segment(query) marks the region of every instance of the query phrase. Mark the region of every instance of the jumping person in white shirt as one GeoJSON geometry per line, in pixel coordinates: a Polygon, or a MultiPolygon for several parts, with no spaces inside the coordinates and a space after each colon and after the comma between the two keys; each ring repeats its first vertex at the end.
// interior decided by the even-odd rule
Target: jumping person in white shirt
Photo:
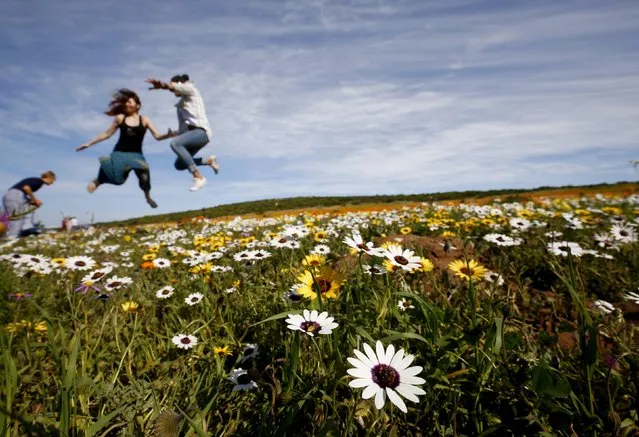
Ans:
{"type": "Polygon", "coordinates": [[[206,178],[199,173],[197,166],[210,166],[216,174],[220,171],[215,155],[211,155],[205,160],[201,158],[192,158],[196,153],[208,144],[211,138],[211,132],[202,97],[187,74],[173,76],[168,84],[156,79],[147,79],[146,82],[152,84],[151,90],[160,89],[169,90],[181,100],[176,104],[179,127],[177,134],[171,142],[171,147],[178,157],[175,162],[175,168],[180,171],[188,169],[193,174],[193,183],[189,190],[197,191],[206,184],[206,178]]]}

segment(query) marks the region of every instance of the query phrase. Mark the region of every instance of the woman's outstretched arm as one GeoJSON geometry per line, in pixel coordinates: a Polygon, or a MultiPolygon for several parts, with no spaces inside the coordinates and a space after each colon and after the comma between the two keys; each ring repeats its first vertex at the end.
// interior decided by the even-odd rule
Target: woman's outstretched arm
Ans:
{"type": "Polygon", "coordinates": [[[124,116],[119,115],[114,118],[112,123],[108,129],[104,132],[88,142],[83,144],[76,148],[76,151],[80,151],[86,149],[91,146],[95,144],[105,140],[111,137],[116,131],[118,126],[123,120],[124,116]]]}
{"type": "Polygon", "coordinates": [[[173,132],[170,128],[166,134],[160,134],[156,128],[153,124],[150,118],[143,116],[142,119],[143,126],[145,126],[151,132],[153,136],[157,141],[161,141],[165,139],[170,138],[175,136],[175,132],[173,132]]]}

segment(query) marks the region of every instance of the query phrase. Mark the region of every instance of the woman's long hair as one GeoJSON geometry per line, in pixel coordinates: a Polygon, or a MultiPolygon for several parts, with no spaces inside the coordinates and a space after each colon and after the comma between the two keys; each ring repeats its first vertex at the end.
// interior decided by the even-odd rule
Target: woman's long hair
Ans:
{"type": "Polygon", "coordinates": [[[124,107],[127,101],[131,98],[141,107],[141,102],[139,97],[134,91],[127,89],[123,88],[115,92],[112,96],[112,100],[109,104],[109,109],[104,113],[109,116],[115,116],[121,114],[125,115],[124,107]]]}

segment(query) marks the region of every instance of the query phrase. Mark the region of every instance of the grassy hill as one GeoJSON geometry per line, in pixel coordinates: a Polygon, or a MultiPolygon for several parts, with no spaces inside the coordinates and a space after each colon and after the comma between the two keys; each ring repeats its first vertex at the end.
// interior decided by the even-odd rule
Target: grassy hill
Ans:
{"type": "Polygon", "coordinates": [[[639,189],[639,184],[631,182],[618,182],[613,184],[601,184],[578,186],[568,186],[556,187],[544,186],[532,189],[505,189],[481,191],[477,190],[444,192],[425,194],[409,194],[362,196],[342,196],[320,197],[316,196],[269,199],[228,204],[194,210],[164,214],[145,216],[119,221],[96,223],[100,225],[116,226],[121,225],[137,225],[178,221],[199,216],[213,218],[251,214],[263,214],[267,212],[314,208],[376,204],[388,204],[402,202],[423,202],[461,200],[473,200],[495,196],[507,196],[502,199],[511,201],[524,200],[528,194],[542,194],[550,196],[566,191],[576,194],[585,194],[599,192],[634,192],[639,189]]]}

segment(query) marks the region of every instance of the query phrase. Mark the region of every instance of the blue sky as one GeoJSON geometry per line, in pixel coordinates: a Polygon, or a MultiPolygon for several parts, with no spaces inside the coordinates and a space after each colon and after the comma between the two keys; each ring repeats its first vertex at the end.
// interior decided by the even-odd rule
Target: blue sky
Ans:
{"type": "Polygon", "coordinates": [[[639,1],[551,1],[293,0],[222,1],[214,0],[165,1],[5,0],[0,18],[0,48],[4,57],[0,67],[0,148],[0,187],[8,187],[22,178],[52,168],[60,181],[38,193],[45,204],[38,216],[47,224],[58,224],[61,211],[87,221],[93,213],[97,221],[200,208],[247,200],[305,195],[391,194],[610,182],[637,178],[627,159],[639,159],[639,51],[639,1]],[[145,77],[168,78],[183,71],[192,77],[204,97],[214,137],[202,154],[217,153],[222,169],[218,177],[208,171],[209,184],[200,192],[189,193],[190,175],[173,170],[174,155],[167,142],[157,142],[147,134],[144,151],[152,168],[153,195],[160,207],[153,211],[145,203],[133,174],[123,187],[104,186],[90,196],[84,186],[97,174],[98,157],[110,153],[118,136],[77,154],[73,149],[106,129],[111,120],[102,114],[113,90],[125,86],[140,92],[144,113],[161,131],[177,126],[174,95],[146,90],[145,77]]]}

